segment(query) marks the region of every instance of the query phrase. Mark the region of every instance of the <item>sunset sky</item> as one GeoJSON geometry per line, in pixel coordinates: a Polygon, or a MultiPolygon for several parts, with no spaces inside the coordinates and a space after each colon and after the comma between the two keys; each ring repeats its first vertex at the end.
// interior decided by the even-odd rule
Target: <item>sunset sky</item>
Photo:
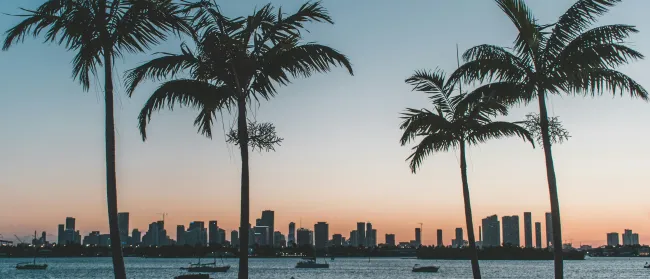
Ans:
{"type": "MultiPolygon", "coordinates": [[[[251,160],[251,224],[266,209],[275,210],[275,228],[286,234],[289,221],[311,229],[317,221],[328,221],[330,234],[340,233],[347,237],[358,221],[370,221],[378,231],[378,242],[383,242],[385,233],[395,233],[398,242],[414,239],[414,228],[424,223],[423,244],[435,243],[435,229],[443,229],[446,245],[453,239],[453,228],[465,226],[457,153],[436,154],[426,160],[418,174],[411,173],[405,160],[411,148],[399,146],[399,115],[406,107],[431,108],[424,94],[413,92],[403,81],[416,70],[440,68],[450,72],[456,67],[456,43],[461,51],[482,43],[511,46],[516,34],[513,24],[492,1],[411,0],[403,1],[354,0],[350,1],[327,0],[322,3],[330,12],[336,25],[309,24],[305,40],[329,45],[350,56],[356,76],[350,76],[342,69],[300,80],[280,89],[277,98],[251,107],[251,118],[274,123],[285,142],[273,153],[253,153],[251,160]]],[[[59,46],[42,44],[42,39],[30,39],[0,55],[0,233],[8,240],[46,230],[56,242],[57,224],[65,223],[65,216],[74,216],[83,236],[94,229],[108,233],[105,187],[103,83],[95,83],[87,94],[71,77],[71,53],[59,46]]],[[[128,98],[119,78],[116,87],[117,170],[119,210],[131,212],[131,228],[145,229],[165,211],[167,232],[175,239],[175,226],[195,220],[217,220],[226,231],[238,228],[240,176],[239,149],[225,143],[223,132],[234,124],[231,115],[219,120],[213,140],[198,134],[193,122],[196,112],[185,108],[155,114],[149,127],[147,143],[142,141],[135,122],[140,109],[158,83],[149,82],[140,87],[133,98],[128,98]]],[[[640,100],[606,94],[602,98],[552,97],[548,103],[549,113],[561,120],[572,136],[568,142],[554,146],[564,237],[567,242],[597,245],[606,243],[606,233],[631,229],[640,234],[640,243],[650,244],[650,144],[650,105],[640,100]]],[[[544,212],[550,211],[543,152],[513,137],[469,148],[468,171],[476,234],[482,218],[491,215],[519,215],[523,245],[523,211],[531,211],[545,230],[544,212]]],[[[650,0],[625,0],[601,20],[599,24],[622,23],[636,25],[641,32],[631,37],[631,45],[643,54],[650,55],[650,0]]],[[[563,0],[527,0],[541,23],[551,23],[575,1],[563,0]]],[[[179,52],[180,39],[172,39],[146,54],[128,55],[115,63],[119,74],[153,58],[155,51],[179,52]]],[[[246,15],[267,2],[263,0],[220,1],[224,12],[231,16],[246,15]]],[[[650,60],[635,62],[622,70],[650,89],[650,60]]],[[[17,7],[36,8],[43,0],[0,1],[0,13],[18,13],[17,7]]],[[[519,120],[537,107],[515,107],[506,119],[519,120]]],[[[295,11],[303,1],[279,0],[272,2],[286,11],[295,11]]],[[[1,14],[0,31],[4,32],[21,19],[1,14]]]]}

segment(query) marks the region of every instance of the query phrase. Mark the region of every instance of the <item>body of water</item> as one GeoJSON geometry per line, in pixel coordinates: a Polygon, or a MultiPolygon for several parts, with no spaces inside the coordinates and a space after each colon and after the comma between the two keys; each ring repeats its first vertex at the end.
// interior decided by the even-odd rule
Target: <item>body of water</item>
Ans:
{"type": "MultiPolygon", "coordinates": [[[[300,259],[290,258],[280,258],[278,259],[250,259],[249,279],[288,279],[292,277],[299,279],[307,278],[322,279],[350,279],[371,278],[376,279],[415,278],[472,278],[470,261],[425,260],[389,258],[340,258],[330,261],[330,269],[295,269],[295,263],[300,259]],[[415,263],[423,265],[432,264],[441,266],[439,273],[412,273],[411,268],[415,263]]],[[[0,279],[108,279],[113,278],[111,258],[54,258],[38,260],[49,263],[48,269],[43,271],[33,270],[15,270],[15,264],[31,259],[21,259],[8,258],[0,260],[0,279]]],[[[650,258],[589,258],[583,261],[565,261],[565,279],[619,278],[650,278],[650,270],[642,267],[650,258]]],[[[480,261],[483,278],[553,278],[553,261],[480,261]]],[[[196,259],[172,259],[126,258],[127,277],[136,279],[171,278],[185,273],[180,269],[196,259]]],[[[227,273],[213,273],[211,278],[237,278],[237,259],[228,259],[224,261],[232,267],[227,273]]]]}

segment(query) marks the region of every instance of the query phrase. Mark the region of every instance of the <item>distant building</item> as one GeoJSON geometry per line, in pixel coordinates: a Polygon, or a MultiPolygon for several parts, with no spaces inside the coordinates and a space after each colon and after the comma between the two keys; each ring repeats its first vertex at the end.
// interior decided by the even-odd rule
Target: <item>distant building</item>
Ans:
{"type": "Polygon", "coordinates": [[[349,243],[350,246],[357,247],[358,245],[358,241],[357,232],[358,231],[354,230],[350,232],[349,243]]]}
{"type": "Polygon", "coordinates": [[[218,222],[215,220],[211,221],[209,221],[208,228],[208,234],[209,234],[208,238],[208,242],[210,246],[220,243],[219,239],[219,235],[218,222]]]}
{"type": "Polygon", "coordinates": [[[66,230],[70,230],[75,231],[75,225],[76,221],[75,218],[71,217],[66,217],[66,230]]]}
{"type": "Polygon", "coordinates": [[[366,237],[365,226],[365,222],[358,222],[357,225],[357,246],[365,246],[366,244],[366,237]]]}
{"type": "Polygon", "coordinates": [[[455,234],[456,238],[452,241],[452,246],[455,248],[460,248],[464,246],[464,240],[463,229],[461,228],[456,228],[455,230],[455,234]]]}
{"type": "Polygon", "coordinates": [[[225,245],[226,243],[226,231],[224,229],[218,228],[217,235],[218,233],[217,244],[221,245],[225,245]]]}
{"type": "Polygon", "coordinates": [[[269,229],[269,242],[270,243],[266,244],[272,247],[275,247],[274,240],[271,236],[275,231],[274,228],[274,211],[270,210],[264,210],[263,212],[262,210],[261,221],[263,226],[267,226],[269,229]]]}
{"type": "Polygon", "coordinates": [[[624,231],[623,238],[623,245],[626,246],[635,245],[639,245],[639,237],[637,233],[633,233],[632,230],[626,229],[624,231]]]}
{"type": "Polygon", "coordinates": [[[519,221],[519,217],[515,215],[511,216],[502,216],[503,236],[503,243],[518,247],[520,246],[520,240],[519,221]]]}
{"type": "Polygon", "coordinates": [[[208,246],[208,232],[203,221],[194,221],[189,224],[187,231],[184,232],[182,237],[184,245],[195,246],[208,246]]]}
{"type": "Polygon", "coordinates": [[[612,233],[607,233],[607,246],[610,246],[615,247],[620,245],[619,239],[619,234],[615,232],[610,232],[612,233]]]}
{"type": "Polygon", "coordinates": [[[131,244],[134,245],[139,245],[141,242],[141,232],[137,229],[133,229],[131,235],[131,244]]]}
{"type": "Polygon", "coordinates": [[[328,245],[329,229],[329,225],[325,222],[318,222],[318,223],[314,225],[314,230],[315,240],[314,244],[316,249],[319,250],[325,249],[328,245]]]}
{"type": "Polygon", "coordinates": [[[272,241],[272,234],[269,226],[257,226],[253,228],[255,236],[255,243],[259,245],[260,246],[271,246],[273,242],[272,241]]]}
{"type": "Polygon", "coordinates": [[[170,240],[164,227],[164,221],[159,221],[149,224],[148,230],[142,237],[142,243],[146,246],[162,246],[169,245],[170,240]]]}
{"type": "Polygon", "coordinates": [[[278,247],[282,247],[282,248],[286,247],[286,242],[285,235],[280,232],[281,231],[278,231],[274,232],[274,242],[277,248],[278,247]]]}
{"type": "Polygon", "coordinates": [[[60,245],[64,245],[66,244],[65,239],[65,229],[64,224],[59,224],[58,227],[58,237],[57,244],[60,245]]]}
{"type": "Polygon", "coordinates": [[[343,238],[341,234],[335,234],[333,235],[332,236],[332,246],[339,247],[343,245],[343,238]]]}
{"type": "Polygon", "coordinates": [[[118,227],[120,239],[121,244],[124,246],[128,244],[129,223],[129,213],[127,212],[120,212],[122,213],[118,213],[118,227]]]}
{"type": "Polygon", "coordinates": [[[437,232],[437,245],[438,247],[442,247],[444,246],[443,241],[443,233],[442,229],[438,229],[437,232]]]}
{"type": "Polygon", "coordinates": [[[532,216],[531,212],[524,212],[524,227],[525,235],[524,233],[525,239],[525,247],[528,248],[532,248],[533,246],[532,231],[532,216]]]}
{"type": "Polygon", "coordinates": [[[542,235],[541,226],[541,222],[535,222],[535,228],[536,248],[542,248],[542,235]]]}
{"type": "Polygon", "coordinates": [[[633,233],[632,236],[632,245],[640,245],[639,241],[639,237],[638,233],[633,233]]]}
{"type": "Polygon", "coordinates": [[[294,222],[290,222],[289,224],[288,241],[288,246],[291,247],[296,244],[295,231],[295,224],[294,222]]]}
{"type": "Polygon", "coordinates": [[[373,229],[372,225],[369,221],[366,225],[366,240],[364,246],[367,247],[373,247],[372,231],[373,229]]]}
{"type": "Polygon", "coordinates": [[[418,247],[422,245],[421,236],[421,228],[415,228],[415,240],[414,242],[416,247],[418,247]]]}
{"type": "Polygon", "coordinates": [[[184,237],[185,231],[185,226],[183,225],[177,225],[177,231],[176,229],[177,237],[176,245],[182,246],[185,245],[185,241],[184,237]]]}
{"type": "Polygon", "coordinates": [[[550,212],[546,212],[548,213],[545,213],[546,229],[546,247],[553,247],[553,234],[552,219],[552,215],[550,212]]]}
{"type": "Polygon", "coordinates": [[[372,229],[371,232],[371,238],[370,247],[376,247],[377,245],[377,231],[376,229],[372,229]]]}
{"type": "Polygon", "coordinates": [[[313,241],[311,238],[312,234],[313,233],[309,230],[304,228],[299,228],[297,231],[297,243],[298,247],[309,246],[311,246],[313,241]]]}
{"type": "Polygon", "coordinates": [[[500,223],[497,215],[493,215],[482,219],[482,226],[483,234],[482,247],[496,247],[501,245],[501,236],[500,223]]]}
{"type": "Polygon", "coordinates": [[[237,230],[233,230],[232,232],[231,230],[231,239],[230,237],[231,244],[234,248],[235,247],[239,246],[239,234],[237,230]]]}
{"type": "Polygon", "coordinates": [[[395,235],[393,234],[386,234],[385,237],[385,244],[391,246],[395,246],[395,235]]]}

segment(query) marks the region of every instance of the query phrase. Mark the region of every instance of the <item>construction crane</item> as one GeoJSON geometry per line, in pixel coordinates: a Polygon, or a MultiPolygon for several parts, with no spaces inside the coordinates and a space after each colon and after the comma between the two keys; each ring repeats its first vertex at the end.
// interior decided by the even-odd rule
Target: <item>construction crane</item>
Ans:
{"type": "Polygon", "coordinates": [[[15,234],[14,233],[14,237],[18,240],[20,244],[25,244],[25,242],[19,237],[15,234]]]}

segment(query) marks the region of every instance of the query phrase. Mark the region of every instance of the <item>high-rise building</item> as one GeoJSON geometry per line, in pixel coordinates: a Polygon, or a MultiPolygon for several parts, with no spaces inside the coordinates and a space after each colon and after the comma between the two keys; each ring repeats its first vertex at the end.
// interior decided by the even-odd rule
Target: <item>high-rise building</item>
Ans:
{"type": "Polygon", "coordinates": [[[350,241],[350,246],[357,247],[358,245],[358,235],[356,230],[354,230],[350,232],[349,243],[350,241]]]}
{"type": "Polygon", "coordinates": [[[255,236],[255,243],[259,245],[260,246],[270,246],[272,242],[271,240],[273,237],[269,227],[267,226],[257,226],[253,228],[255,236]]]}
{"type": "Polygon", "coordinates": [[[357,225],[357,241],[358,245],[356,246],[365,246],[366,242],[366,235],[365,228],[366,230],[365,222],[358,222],[357,225]]]}
{"type": "Polygon", "coordinates": [[[377,231],[376,229],[372,229],[371,234],[372,239],[371,244],[370,248],[371,247],[376,247],[377,245],[377,231]]]}
{"type": "Polygon", "coordinates": [[[478,232],[479,238],[479,242],[483,243],[482,242],[482,226],[479,226],[479,234],[478,232]]]}
{"type": "Polygon", "coordinates": [[[638,233],[633,233],[632,236],[632,245],[640,245],[639,241],[639,237],[638,233]]]}
{"type": "Polygon", "coordinates": [[[333,235],[332,236],[332,246],[338,247],[342,246],[344,241],[342,240],[344,239],[341,234],[335,234],[333,235]]]}
{"type": "Polygon", "coordinates": [[[386,234],[385,237],[385,244],[391,246],[395,246],[395,235],[393,234],[386,234]]]}
{"type": "Polygon", "coordinates": [[[275,247],[274,240],[272,236],[271,235],[275,232],[274,227],[274,211],[270,210],[266,210],[262,211],[261,221],[263,226],[267,226],[269,229],[269,234],[270,242],[267,244],[272,247],[275,247]]]}
{"type": "Polygon", "coordinates": [[[546,214],[545,212],[546,230],[546,247],[553,247],[553,235],[552,218],[552,214],[549,212],[547,212],[546,214]]]}
{"type": "Polygon", "coordinates": [[[186,231],[182,235],[182,241],[184,245],[197,246],[208,246],[208,232],[203,221],[192,221],[189,225],[186,231]]]}
{"type": "Polygon", "coordinates": [[[533,247],[532,232],[532,216],[531,212],[524,212],[524,221],[525,241],[525,247],[527,248],[531,248],[533,247]]]}
{"type": "Polygon", "coordinates": [[[131,235],[131,244],[134,245],[139,245],[141,242],[141,232],[137,229],[133,229],[131,235]]]}
{"type": "Polygon", "coordinates": [[[226,231],[224,229],[218,228],[218,233],[217,244],[224,245],[226,244],[226,231]]]}
{"type": "Polygon", "coordinates": [[[619,246],[619,234],[615,232],[610,232],[612,233],[607,233],[607,246],[611,246],[614,247],[619,246]]]}
{"type": "Polygon", "coordinates": [[[419,246],[418,247],[422,245],[421,238],[421,228],[415,228],[415,246],[419,246]]]}
{"type": "Polygon", "coordinates": [[[443,241],[443,233],[442,229],[437,229],[437,246],[440,247],[444,246],[443,241]]]}
{"type": "Polygon", "coordinates": [[[286,244],[285,235],[283,235],[280,231],[276,231],[275,233],[274,231],[274,242],[277,248],[278,247],[286,247],[286,244]]]}
{"type": "Polygon", "coordinates": [[[239,234],[237,230],[233,230],[232,232],[231,230],[231,239],[230,237],[231,245],[234,247],[239,246],[239,234]]]}
{"type": "Polygon", "coordinates": [[[210,245],[214,245],[220,242],[219,241],[218,239],[219,237],[218,232],[219,234],[218,228],[218,224],[216,220],[211,220],[213,221],[209,221],[208,228],[208,242],[210,245]]]}
{"type": "Polygon", "coordinates": [[[299,228],[297,231],[297,243],[298,247],[309,246],[311,246],[313,241],[311,238],[313,233],[309,230],[304,228],[299,228]]]}
{"type": "Polygon", "coordinates": [[[542,237],[541,222],[535,222],[535,232],[536,244],[536,248],[542,248],[542,237]]]}
{"type": "Polygon", "coordinates": [[[177,236],[176,245],[182,246],[185,245],[184,237],[185,231],[185,226],[183,225],[177,225],[177,231],[176,229],[177,236]]]}
{"type": "Polygon", "coordinates": [[[57,244],[60,245],[65,245],[65,229],[64,224],[59,224],[58,227],[58,237],[57,244]]]}
{"type": "Polygon", "coordinates": [[[367,247],[372,247],[372,229],[373,231],[372,225],[369,221],[367,224],[366,222],[366,238],[364,246],[367,247]]]}
{"type": "Polygon", "coordinates": [[[518,247],[520,246],[520,241],[519,218],[516,214],[512,216],[502,216],[503,236],[503,243],[518,247]]]}
{"type": "Polygon", "coordinates": [[[66,230],[70,230],[75,231],[75,218],[71,217],[66,217],[66,230]]]}
{"type": "Polygon", "coordinates": [[[129,223],[129,213],[127,212],[120,212],[122,213],[118,213],[118,228],[119,232],[120,240],[123,246],[128,244],[129,223]]]}
{"type": "Polygon", "coordinates": [[[626,246],[635,245],[639,245],[639,237],[637,233],[633,233],[632,230],[628,229],[625,229],[622,237],[623,239],[623,245],[626,246]]]}
{"type": "Polygon", "coordinates": [[[329,229],[329,225],[325,222],[318,222],[318,223],[314,225],[315,245],[315,249],[320,250],[325,249],[328,245],[329,229]]]}
{"type": "Polygon", "coordinates": [[[464,240],[463,229],[461,228],[456,228],[455,231],[455,236],[456,238],[454,239],[455,243],[454,247],[459,248],[464,246],[464,240]]]}
{"type": "Polygon", "coordinates": [[[493,215],[482,219],[482,224],[483,236],[482,247],[496,247],[501,245],[501,236],[500,223],[497,215],[493,215]]]}
{"type": "Polygon", "coordinates": [[[288,246],[291,247],[296,244],[295,231],[295,224],[294,222],[290,222],[289,224],[288,241],[288,246]]]}

